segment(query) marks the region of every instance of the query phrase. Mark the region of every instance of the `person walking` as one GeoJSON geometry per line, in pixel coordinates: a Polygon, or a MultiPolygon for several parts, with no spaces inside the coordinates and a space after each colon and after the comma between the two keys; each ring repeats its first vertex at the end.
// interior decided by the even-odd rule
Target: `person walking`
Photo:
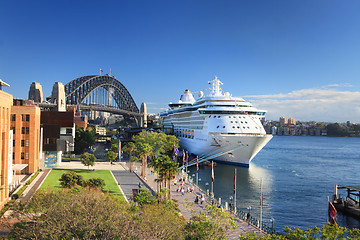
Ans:
{"type": "Polygon", "coordinates": [[[204,196],[202,194],[201,197],[201,206],[202,204],[205,200],[204,196]]]}

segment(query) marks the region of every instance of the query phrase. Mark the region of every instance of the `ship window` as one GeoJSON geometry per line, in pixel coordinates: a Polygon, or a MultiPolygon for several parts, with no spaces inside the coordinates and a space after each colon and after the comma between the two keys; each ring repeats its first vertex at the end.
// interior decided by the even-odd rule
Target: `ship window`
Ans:
{"type": "Polygon", "coordinates": [[[240,122],[243,123],[243,121],[240,122]]]}
{"type": "Polygon", "coordinates": [[[243,126],[243,129],[245,129],[245,126],[243,126]]]}
{"type": "Polygon", "coordinates": [[[249,129],[249,125],[247,128],[249,129]]]}
{"type": "Polygon", "coordinates": [[[238,123],[236,120],[235,123],[238,123]]]}
{"type": "Polygon", "coordinates": [[[219,126],[216,127],[219,128],[219,126]]]}
{"type": "Polygon", "coordinates": [[[239,126],[236,128],[241,128],[239,126]]]}
{"type": "Polygon", "coordinates": [[[257,129],[258,129],[258,127],[254,127],[257,129]]]}
{"type": "Polygon", "coordinates": [[[225,126],[222,127],[225,128],[225,126]]]}
{"type": "Polygon", "coordinates": [[[233,123],[233,121],[230,122],[233,123]]]}
{"type": "Polygon", "coordinates": [[[244,122],[247,124],[247,121],[244,122]]]}
{"type": "Polygon", "coordinates": [[[209,119],[211,116],[212,115],[209,115],[209,119]]]}
{"type": "Polygon", "coordinates": [[[217,117],[220,118],[220,116],[217,117]]]}
{"type": "Polygon", "coordinates": [[[235,128],[235,126],[232,126],[232,128],[235,128]]]}
{"type": "Polygon", "coordinates": [[[228,117],[231,118],[231,116],[228,117]]]}

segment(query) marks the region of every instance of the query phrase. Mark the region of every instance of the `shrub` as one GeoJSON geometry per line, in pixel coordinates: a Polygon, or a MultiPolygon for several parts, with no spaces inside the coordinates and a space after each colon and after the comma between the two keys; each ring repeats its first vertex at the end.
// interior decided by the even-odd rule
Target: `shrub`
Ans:
{"type": "Polygon", "coordinates": [[[86,181],[85,186],[93,188],[98,188],[102,189],[105,185],[105,181],[101,178],[91,178],[86,181]]]}
{"type": "Polygon", "coordinates": [[[144,189],[140,189],[139,193],[135,196],[135,202],[138,202],[139,205],[150,204],[154,203],[156,201],[155,197],[151,195],[151,194],[148,190],[144,189]]]}
{"type": "Polygon", "coordinates": [[[64,173],[63,173],[60,179],[59,178],[61,186],[67,188],[73,188],[77,185],[83,186],[84,185],[84,181],[82,176],[72,171],[64,173]]]}

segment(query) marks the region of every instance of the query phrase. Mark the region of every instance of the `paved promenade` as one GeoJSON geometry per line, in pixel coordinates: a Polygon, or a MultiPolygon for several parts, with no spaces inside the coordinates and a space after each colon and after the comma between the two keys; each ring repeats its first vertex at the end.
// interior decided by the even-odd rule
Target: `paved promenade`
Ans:
{"type": "MultiPolygon", "coordinates": [[[[181,213],[187,221],[194,215],[199,212],[204,211],[205,205],[210,205],[210,202],[206,202],[202,204],[198,203],[198,204],[194,203],[195,197],[205,193],[195,185],[191,185],[187,180],[184,185],[185,189],[189,187],[194,186],[194,191],[191,193],[184,193],[184,195],[176,190],[179,185],[180,184],[174,185],[172,180],[171,187],[171,199],[177,199],[181,213]]],[[[260,230],[252,225],[249,224],[245,221],[236,217],[235,220],[238,228],[233,230],[229,230],[226,235],[227,235],[228,239],[238,239],[238,237],[241,233],[256,232],[260,235],[260,230]]],[[[158,175],[154,174],[150,174],[152,168],[148,168],[146,178],[147,179],[146,183],[155,191],[157,190],[157,184],[155,181],[158,175]]],[[[139,162],[135,164],[140,170],[140,164],[139,162]]],[[[263,231],[261,234],[264,234],[263,231]]],[[[179,179],[179,177],[176,178],[179,179]]]]}

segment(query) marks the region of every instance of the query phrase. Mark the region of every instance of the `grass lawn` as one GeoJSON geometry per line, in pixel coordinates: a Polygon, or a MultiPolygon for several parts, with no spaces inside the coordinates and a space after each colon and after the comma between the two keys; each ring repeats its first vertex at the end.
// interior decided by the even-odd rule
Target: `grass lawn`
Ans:
{"type": "Polygon", "coordinates": [[[61,187],[59,179],[60,179],[62,174],[66,172],[73,171],[77,173],[78,174],[82,175],[85,180],[92,178],[102,178],[105,182],[104,190],[109,192],[112,195],[121,196],[123,199],[123,196],[114,179],[110,171],[108,170],[98,170],[92,171],[76,169],[53,169],[47,177],[42,185],[40,189],[47,189],[48,187],[53,188],[61,188],[61,187]]]}

